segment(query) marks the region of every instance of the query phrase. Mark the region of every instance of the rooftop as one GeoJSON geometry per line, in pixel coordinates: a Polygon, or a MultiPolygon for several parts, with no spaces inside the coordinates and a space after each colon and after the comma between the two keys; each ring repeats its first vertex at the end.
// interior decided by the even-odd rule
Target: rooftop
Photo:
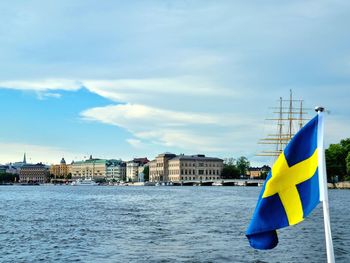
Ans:
{"type": "MultiPolygon", "coordinates": [[[[190,155],[186,155],[182,154],[178,155],[171,153],[167,152],[165,153],[159,154],[158,157],[168,157],[170,162],[170,160],[184,160],[203,161],[223,161],[222,159],[214,157],[207,157],[203,154],[190,155]]],[[[154,159],[153,161],[155,161],[154,159]]]]}

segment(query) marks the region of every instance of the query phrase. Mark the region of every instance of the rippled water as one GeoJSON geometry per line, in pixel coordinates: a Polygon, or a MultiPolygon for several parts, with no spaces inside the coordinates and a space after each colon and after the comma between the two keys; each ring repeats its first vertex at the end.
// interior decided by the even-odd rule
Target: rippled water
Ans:
{"type": "MultiPolygon", "coordinates": [[[[231,187],[83,187],[61,186],[0,186],[0,262],[191,262],[326,262],[322,213],[320,205],[302,224],[279,231],[280,244],[276,248],[270,251],[258,251],[251,248],[244,234],[255,206],[261,188],[231,187]]],[[[337,262],[350,262],[350,190],[330,190],[330,197],[332,229],[337,262]]]]}

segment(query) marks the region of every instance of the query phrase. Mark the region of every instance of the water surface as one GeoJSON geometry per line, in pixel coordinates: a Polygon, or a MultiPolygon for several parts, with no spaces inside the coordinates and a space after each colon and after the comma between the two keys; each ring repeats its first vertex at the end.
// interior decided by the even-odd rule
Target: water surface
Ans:
{"type": "MultiPolygon", "coordinates": [[[[280,242],[276,249],[268,251],[258,251],[250,247],[244,233],[252,215],[261,188],[254,187],[99,187],[45,186],[0,186],[0,262],[220,262],[326,262],[322,212],[320,204],[305,221],[298,225],[280,230],[279,235],[280,242]]],[[[336,262],[350,262],[350,190],[330,190],[331,221],[336,258],[336,262]]]]}

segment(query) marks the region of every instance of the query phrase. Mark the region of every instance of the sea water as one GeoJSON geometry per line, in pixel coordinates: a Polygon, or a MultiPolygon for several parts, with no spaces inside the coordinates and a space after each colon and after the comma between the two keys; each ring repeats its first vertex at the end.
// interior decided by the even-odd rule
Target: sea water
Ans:
{"type": "MultiPolygon", "coordinates": [[[[245,236],[245,231],[250,221],[261,187],[164,187],[68,186],[0,186],[0,262],[326,262],[326,253],[321,203],[305,221],[295,226],[279,230],[279,244],[275,249],[268,251],[259,251],[251,248],[245,236]]],[[[331,224],[332,228],[336,262],[350,262],[350,190],[329,190],[331,224]]]]}

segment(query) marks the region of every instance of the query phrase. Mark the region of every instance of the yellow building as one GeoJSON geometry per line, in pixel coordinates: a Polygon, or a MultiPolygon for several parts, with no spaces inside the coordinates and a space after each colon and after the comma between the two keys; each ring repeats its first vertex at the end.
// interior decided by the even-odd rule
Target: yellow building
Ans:
{"type": "Polygon", "coordinates": [[[73,179],[84,178],[104,178],[106,177],[107,167],[107,160],[103,159],[98,159],[90,157],[88,160],[82,161],[73,162],[70,168],[72,176],[73,179]]]}
{"type": "Polygon", "coordinates": [[[268,173],[271,169],[269,166],[265,165],[261,167],[250,167],[247,172],[247,176],[252,179],[262,178],[262,179],[266,178],[266,177],[268,173]]]}
{"type": "Polygon", "coordinates": [[[55,165],[51,165],[50,170],[50,174],[54,175],[54,178],[67,178],[67,177],[69,173],[68,165],[66,163],[64,158],[63,157],[60,163],[61,164],[55,165]]]}
{"type": "Polygon", "coordinates": [[[193,155],[189,156],[183,155],[177,155],[169,153],[165,153],[157,156],[154,160],[150,162],[149,167],[149,178],[151,182],[164,182],[201,181],[209,181],[216,180],[220,179],[223,166],[223,160],[218,158],[211,157],[207,157],[204,155],[193,155]]]}

